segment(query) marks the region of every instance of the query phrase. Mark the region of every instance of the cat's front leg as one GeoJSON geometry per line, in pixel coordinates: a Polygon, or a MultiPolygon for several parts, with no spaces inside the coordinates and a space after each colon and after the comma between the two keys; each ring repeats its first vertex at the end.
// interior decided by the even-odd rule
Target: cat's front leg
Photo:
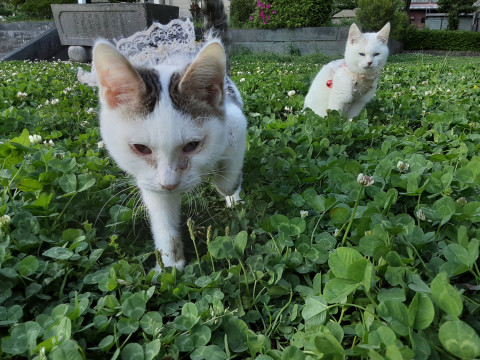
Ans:
{"type": "MultiPolygon", "coordinates": [[[[155,246],[155,248],[161,252],[162,256],[162,260],[165,267],[175,267],[180,270],[184,267],[185,263],[182,240],[178,228],[180,219],[181,199],[181,194],[177,193],[162,193],[141,189],[144,203],[148,209],[155,246]]],[[[153,270],[160,272],[160,266],[157,264],[153,270]]]]}
{"type": "Polygon", "coordinates": [[[349,120],[352,121],[354,117],[359,115],[367,103],[375,96],[376,90],[376,85],[371,89],[364,95],[357,100],[353,102],[350,106],[346,111],[346,114],[349,120]]]}
{"type": "Polygon", "coordinates": [[[226,206],[227,208],[231,208],[238,204],[243,202],[240,196],[242,178],[243,156],[243,150],[240,154],[235,154],[227,160],[223,160],[219,162],[217,169],[216,169],[212,178],[212,182],[221,195],[225,196],[226,206]]]}
{"type": "Polygon", "coordinates": [[[226,206],[230,208],[234,206],[236,203],[240,203],[242,200],[240,196],[242,175],[243,155],[242,155],[241,159],[231,159],[228,162],[222,161],[219,165],[212,178],[212,182],[220,194],[226,197],[226,206]]]}
{"type": "Polygon", "coordinates": [[[333,87],[328,100],[328,104],[327,108],[331,110],[336,110],[343,114],[346,112],[347,108],[353,99],[353,93],[354,83],[352,79],[345,70],[342,69],[342,71],[338,71],[333,78],[333,87]]]}

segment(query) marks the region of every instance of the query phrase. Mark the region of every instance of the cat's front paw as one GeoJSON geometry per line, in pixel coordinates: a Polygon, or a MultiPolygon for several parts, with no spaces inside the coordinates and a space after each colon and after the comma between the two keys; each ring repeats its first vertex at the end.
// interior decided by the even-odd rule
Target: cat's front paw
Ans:
{"type": "Polygon", "coordinates": [[[227,208],[231,208],[235,207],[235,205],[239,204],[243,204],[244,202],[240,196],[241,187],[239,186],[235,192],[231,195],[229,195],[225,196],[226,206],[227,208]]]}
{"type": "Polygon", "coordinates": [[[234,193],[234,195],[225,197],[226,205],[227,208],[232,208],[236,206],[238,204],[244,204],[244,201],[237,195],[236,197],[234,193]]]}

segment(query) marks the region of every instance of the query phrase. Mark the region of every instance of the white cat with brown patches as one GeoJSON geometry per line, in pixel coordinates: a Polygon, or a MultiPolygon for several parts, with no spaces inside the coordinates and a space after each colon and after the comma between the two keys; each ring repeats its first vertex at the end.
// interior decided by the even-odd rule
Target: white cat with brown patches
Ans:
{"type": "MultiPolygon", "coordinates": [[[[93,51],[93,60],[100,91],[100,101],[101,105],[100,122],[101,135],[109,152],[120,167],[134,177],[149,215],[156,249],[161,250],[164,265],[183,269],[185,261],[179,231],[181,195],[193,189],[206,179],[210,179],[219,192],[227,198],[227,205],[239,200],[242,167],[246,143],[246,119],[243,113],[243,103],[237,89],[226,75],[226,56],[222,45],[217,39],[207,43],[193,60],[180,56],[150,68],[136,68],[112,45],[104,41],[97,42],[93,51]]],[[[158,264],[154,270],[160,271],[158,264]]]]}
{"type": "Polygon", "coordinates": [[[317,114],[323,117],[327,115],[327,110],[338,110],[351,120],[360,113],[363,108],[375,95],[381,70],[386,63],[389,51],[387,44],[391,25],[387,23],[378,33],[362,33],[355,23],[351,25],[346,46],[344,59],[336,60],[324,65],[313,81],[305,99],[304,108],[310,108],[317,114]]]}

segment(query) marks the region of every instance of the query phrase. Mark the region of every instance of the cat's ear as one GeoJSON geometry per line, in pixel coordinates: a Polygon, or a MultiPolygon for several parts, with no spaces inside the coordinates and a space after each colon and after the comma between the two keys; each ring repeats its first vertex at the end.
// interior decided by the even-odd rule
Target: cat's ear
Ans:
{"type": "Polygon", "coordinates": [[[182,77],[179,84],[179,92],[187,98],[193,98],[207,103],[217,110],[221,110],[224,100],[224,81],[226,69],[226,60],[224,48],[219,42],[213,42],[204,47],[187,69],[185,73],[182,77]]]}
{"type": "Polygon", "coordinates": [[[362,38],[362,33],[358,27],[355,23],[353,23],[350,28],[349,31],[348,39],[351,44],[353,44],[358,41],[362,38]]]}
{"type": "Polygon", "coordinates": [[[376,37],[381,41],[384,43],[387,43],[391,27],[389,22],[377,33],[376,37]]]}
{"type": "Polygon", "coordinates": [[[101,98],[107,103],[110,108],[114,109],[120,106],[125,106],[133,109],[141,103],[141,96],[146,92],[146,88],[145,84],[140,76],[130,63],[111,43],[101,41],[97,43],[93,50],[93,61],[95,66],[100,87],[101,98]]]}

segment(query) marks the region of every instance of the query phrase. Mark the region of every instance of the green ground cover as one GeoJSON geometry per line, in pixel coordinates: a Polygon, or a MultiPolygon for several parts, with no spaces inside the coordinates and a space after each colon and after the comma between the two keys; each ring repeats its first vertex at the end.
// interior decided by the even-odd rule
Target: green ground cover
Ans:
{"type": "Polygon", "coordinates": [[[132,183],[113,165],[99,137],[97,91],[76,82],[76,65],[68,63],[1,62],[0,68],[0,217],[0,358],[61,359],[281,359],[471,359],[480,357],[480,273],[478,265],[480,230],[480,110],[480,59],[412,55],[392,56],[384,69],[377,96],[352,124],[333,111],[325,120],[301,108],[311,80],[328,58],[320,56],[294,57],[239,55],[232,58],[232,75],[243,95],[249,123],[248,146],[244,170],[244,204],[230,211],[209,185],[185,196],[183,229],[189,260],[184,271],[164,270],[155,286],[148,271],[156,261],[148,223],[132,183]],[[356,181],[359,174],[369,175],[375,183],[364,187],[356,181]]]}

